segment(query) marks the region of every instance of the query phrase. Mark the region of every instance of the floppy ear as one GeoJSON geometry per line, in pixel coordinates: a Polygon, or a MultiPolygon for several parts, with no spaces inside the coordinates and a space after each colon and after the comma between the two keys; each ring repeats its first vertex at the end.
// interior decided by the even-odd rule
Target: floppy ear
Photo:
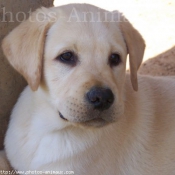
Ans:
{"type": "Polygon", "coordinates": [[[50,9],[42,8],[32,13],[28,20],[22,23],[6,36],[2,43],[3,52],[12,66],[21,74],[22,74],[27,81],[32,90],[37,90],[41,79],[42,60],[46,35],[46,33],[50,25],[49,15],[48,17],[47,13],[50,9]]]}
{"type": "Polygon", "coordinates": [[[120,28],[123,35],[124,39],[126,43],[127,49],[129,54],[130,70],[130,76],[132,85],[134,90],[137,91],[138,89],[137,72],[142,62],[143,56],[144,55],[145,43],[141,35],[140,34],[130,23],[124,16],[122,16],[122,20],[120,22],[120,28]]]}

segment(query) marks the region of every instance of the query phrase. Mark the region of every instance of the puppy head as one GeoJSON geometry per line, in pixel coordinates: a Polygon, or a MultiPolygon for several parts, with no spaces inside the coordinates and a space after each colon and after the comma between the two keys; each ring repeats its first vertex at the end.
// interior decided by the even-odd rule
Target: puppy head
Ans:
{"type": "Polygon", "coordinates": [[[141,36],[123,16],[118,12],[111,13],[93,6],[85,4],[75,4],[54,8],[38,10],[32,14],[31,18],[21,24],[6,37],[3,42],[3,50],[9,61],[15,69],[25,77],[33,91],[39,88],[48,95],[50,103],[58,113],[58,117],[60,117],[71,124],[81,124],[91,126],[99,126],[116,121],[119,116],[121,116],[124,110],[123,98],[125,79],[126,56],[129,52],[131,71],[131,80],[134,90],[137,90],[137,70],[141,63],[144,50],[144,42],[141,36]],[[43,20],[38,21],[36,17],[41,12],[39,17],[43,20]]]}

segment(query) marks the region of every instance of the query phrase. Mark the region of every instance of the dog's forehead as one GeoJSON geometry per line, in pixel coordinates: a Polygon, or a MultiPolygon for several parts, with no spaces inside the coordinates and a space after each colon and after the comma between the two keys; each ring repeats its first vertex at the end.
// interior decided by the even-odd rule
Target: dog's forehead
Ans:
{"type": "MultiPolygon", "coordinates": [[[[60,10],[59,7],[57,10],[59,11],[57,20],[51,27],[48,32],[48,42],[50,42],[52,48],[53,48],[61,44],[61,45],[66,47],[66,45],[69,47],[74,45],[78,50],[88,50],[86,51],[94,50],[94,48],[104,49],[108,52],[112,51],[111,50],[111,46],[115,48],[120,53],[125,56],[126,50],[126,46],[121,32],[119,26],[119,21],[113,17],[111,13],[93,6],[83,5],[85,6],[70,6],[68,10],[64,8],[60,10]],[[80,7],[85,7],[81,9],[80,7]]],[[[114,14],[118,14],[118,12],[114,14]]]]}

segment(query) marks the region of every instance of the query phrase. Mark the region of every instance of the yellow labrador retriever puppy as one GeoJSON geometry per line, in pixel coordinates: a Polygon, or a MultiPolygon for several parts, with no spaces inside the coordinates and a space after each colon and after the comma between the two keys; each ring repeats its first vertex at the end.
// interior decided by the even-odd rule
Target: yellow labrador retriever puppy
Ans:
{"type": "Polygon", "coordinates": [[[141,36],[119,11],[109,12],[87,4],[72,4],[48,9],[42,8],[33,13],[28,20],[19,25],[5,38],[2,45],[4,53],[12,66],[25,77],[29,85],[22,93],[12,112],[11,119],[5,140],[5,150],[11,166],[21,174],[32,171],[36,174],[63,174],[90,175],[174,175],[175,173],[175,78],[154,78],[146,76],[139,76],[137,81],[137,71],[141,63],[145,46],[144,41],[141,36]],[[129,54],[131,75],[125,74],[126,55],[129,54]]]}

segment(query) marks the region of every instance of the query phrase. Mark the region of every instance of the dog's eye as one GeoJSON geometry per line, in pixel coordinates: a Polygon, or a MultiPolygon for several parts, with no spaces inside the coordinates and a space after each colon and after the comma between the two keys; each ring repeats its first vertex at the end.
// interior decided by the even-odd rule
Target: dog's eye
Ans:
{"type": "Polygon", "coordinates": [[[109,63],[111,67],[114,66],[116,66],[120,64],[121,60],[120,55],[116,53],[112,54],[111,54],[109,58],[109,63]]]}
{"type": "Polygon", "coordinates": [[[75,56],[73,52],[66,52],[62,54],[57,57],[56,60],[58,60],[66,64],[71,64],[71,65],[76,63],[76,61],[75,56]]]}

